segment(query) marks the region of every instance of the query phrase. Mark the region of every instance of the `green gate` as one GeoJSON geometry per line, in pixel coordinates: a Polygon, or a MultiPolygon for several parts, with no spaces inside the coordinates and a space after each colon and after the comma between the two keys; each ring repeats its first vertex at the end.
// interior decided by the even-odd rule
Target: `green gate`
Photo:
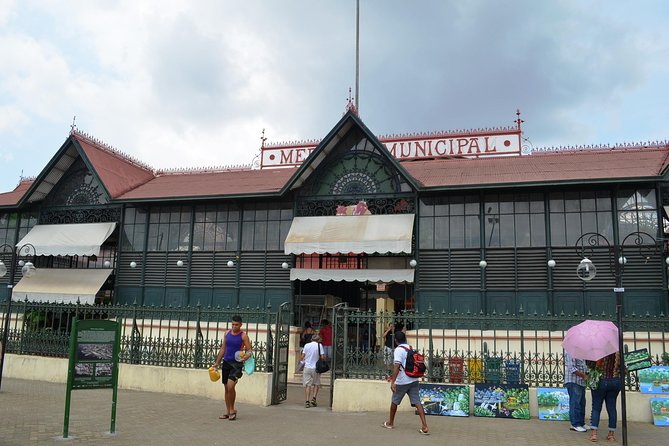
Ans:
{"type": "Polygon", "coordinates": [[[276,335],[274,345],[274,355],[272,385],[272,404],[278,404],[287,399],[288,371],[289,343],[290,339],[290,324],[292,320],[292,307],[290,302],[286,302],[281,305],[277,314],[276,325],[276,335]]]}

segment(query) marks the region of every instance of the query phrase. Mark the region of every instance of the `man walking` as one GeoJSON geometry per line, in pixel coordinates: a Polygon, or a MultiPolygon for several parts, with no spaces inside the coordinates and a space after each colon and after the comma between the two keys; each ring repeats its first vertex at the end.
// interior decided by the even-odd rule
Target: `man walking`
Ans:
{"type": "Polygon", "coordinates": [[[227,412],[218,418],[233,421],[237,420],[237,411],[235,407],[236,392],[235,388],[238,380],[242,375],[243,362],[250,358],[252,350],[249,338],[247,334],[241,330],[242,324],[242,318],[238,315],[232,316],[231,329],[227,331],[223,339],[221,347],[213,367],[217,369],[221,366],[221,374],[222,382],[225,387],[225,400],[227,412]]]}
{"type": "Polygon", "coordinates": [[[587,378],[587,368],[584,360],[573,358],[565,350],[564,355],[564,364],[565,368],[564,379],[564,384],[567,389],[569,397],[569,416],[571,425],[570,430],[578,432],[584,432],[588,429],[585,426],[585,407],[586,403],[585,390],[585,381],[587,378]]]}
{"type": "Polygon", "coordinates": [[[389,416],[388,420],[383,423],[383,427],[389,429],[393,429],[395,416],[399,405],[403,399],[404,395],[408,395],[411,405],[415,407],[418,412],[422,425],[418,432],[424,435],[430,435],[426,421],[425,413],[419,397],[419,379],[407,376],[404,370],[406,363],[407,353],[411,348],[406,342],[406,335],[401,331],[396,331],[394,336],[396,347],[394,351],[394,369],[390,381],[392,396],[389,416]]]}
{"type": "Polygon", "coordinates": [[[321,338],[318,334],[314,334],[311,338],[311,341],[304,346],[301,358],[305,363],[303,373],[303,384],[305,388],[305,397],[306,395],[305,407],[308,408],[317,406],[317,396],[320,384],[320,374],[316,372],[316,364],[319,358],[321,359],[325,359],[325,355],[320,344],[321,338]],[[313,388],[313,397],[311,397],[312,390],[313,388]]]}

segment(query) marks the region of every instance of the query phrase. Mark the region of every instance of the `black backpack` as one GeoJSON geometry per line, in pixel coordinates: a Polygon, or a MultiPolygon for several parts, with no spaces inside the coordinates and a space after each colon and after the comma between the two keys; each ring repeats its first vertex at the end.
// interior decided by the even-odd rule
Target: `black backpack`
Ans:
{"type": "Polygon", "coordinates": [[[425,362],[424,356],[420,353],[409,346],[409,348],[403,346],[399,346],[407,351],[407,355],[406,362],[404,368],[405,373],[408,377],[415,378],[419,378],[424,376],[426,372],[427,368],[425,362]]]}

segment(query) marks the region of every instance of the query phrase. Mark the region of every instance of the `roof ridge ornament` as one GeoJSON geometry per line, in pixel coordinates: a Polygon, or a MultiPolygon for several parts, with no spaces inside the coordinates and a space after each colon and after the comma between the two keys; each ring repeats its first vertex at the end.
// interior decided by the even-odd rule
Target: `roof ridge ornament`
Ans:
{"type": "Polygon", "coordinates": [[[356,115],[357,116],[359,116],[357,107],[356,107],[354,99],[352,95],[352,91],[350,87],[349,88],[349,94],[347,99],[346,112],[350,112],[356,115]]]}
{"type": "Polygon", "coordinates": [[[633,143],[626,142],[613,144],[606,144],[602,143],[596,144],[588,144],[569,146],[556,146],[533,148],[532,152],[577,152],[592,151],[635,150],[640,150],[649,149],[649,150],[666,148],[669,147],[669,140],[662,141],[652,141],[633,143]]]}
{"type": "Polygon", "coordinates": [[[80,138],[102,150],[142,169],[150,172],[155,173],[155,169],[146,163],[106,143],[101,140],[78,129],[74,123],[74,119],[70,131],[70,135],[80,138]]]}

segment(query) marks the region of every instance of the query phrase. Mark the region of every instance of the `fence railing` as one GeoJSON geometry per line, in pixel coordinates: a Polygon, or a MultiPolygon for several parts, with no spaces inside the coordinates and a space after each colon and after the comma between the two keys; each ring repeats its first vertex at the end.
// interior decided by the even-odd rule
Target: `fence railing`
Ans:
{"type": "MultiPolygon", "coordinates": [[[[337,366],[339,376],[347,378],[386,379],[391,374],[394,337],[385,340],[384,333],[391,323],[405,331],[409,343],[424,354],[428,364],[428,370],[425,380],[431,382],[460,383],[468,384],[481,382],[514,384],[522,383],[538,387],[562,386],[564,379],[563,351],[561,343],[568,328],[587,319],[615,320],[613,315],[551,315],[525,314],[522,310],[517,314],[451,314],[431,312],[377,313],[344,308],[335,313],[335,336],[339,338],[337,366]]],[[[669,365],[669,342],[669,318],[663,315],[658,317],[632,315],[624,318],[623,329],[626,352],[647,347],[654,365],[669,365]]],[[[627,378],[628,389],[638,390],[637,374],[633,371],[627,378]]]]}
{"type": "MultiPolygon", "coordinates": [[[[233,315],[241,315],[243,322],[243,330],[249,335],[258,371],[271,371],[273,364],[272,352],[277,320],[277,312],[271,308],[221,308],[185,307],[143,307],[135,305],[116,305],[102,306],[71,304],[38,303],[26,302],[13,302],[9,326],[7,348],[6,353],[60,357],[68,357],[70,334],[73,319],[94,319],[120,320],[122,325],[120,361],[126,363],[187,368],[206,368],[214,362],[233,315]]],[[[0,309],[4,319],[6,303],[2,303],[0,309]]],[[[3,320],[2,329],[7,322],[3,320]]]]}
{"type": "MultiPolygon", "coordinates": [[[[385,346],[384,331],[391,323],[406,330],[408,342],[425,354],[428,362],[427,380],[431,382],[460,383],[493,382],[498,383],[525,383],[531,386],[561,386],[563,381],[563,354],[561,342],[567,329],[585,319],[615,319],[610,315],[576,315],[500,314],[451,314],[432,312],[377,313],[344,308],[335,312],[334,331],[336,351],[335,377],[375,379],[387,379],[392,367],[392,349],[385,346]]],[[[278,308],[145,307],[133,305],[92,306],[88,305],[18,302],[13,304],[13,313],[9,321],[8,353],[62,357],[67,357],[72,319],[108,319],[122,321],[120,362],[182,368],[205,368],[214,362],[233,315],[239,314],[253,346],[257,370],[271,372],[273,368],[273,349],[277,326],[278,308]]],[[[662,315],[657,317],[632,315],[623,319],[625,347],[630,351],[647,347],[654,364],[669,365],[669,317],[662,315]]],[[[628,386],[632,391],[638,389],[636,374],[632,372],[628,378],[628,386]]],[[[0,315],[5,315],[5,302],[0,307],[0,315]]]]}

